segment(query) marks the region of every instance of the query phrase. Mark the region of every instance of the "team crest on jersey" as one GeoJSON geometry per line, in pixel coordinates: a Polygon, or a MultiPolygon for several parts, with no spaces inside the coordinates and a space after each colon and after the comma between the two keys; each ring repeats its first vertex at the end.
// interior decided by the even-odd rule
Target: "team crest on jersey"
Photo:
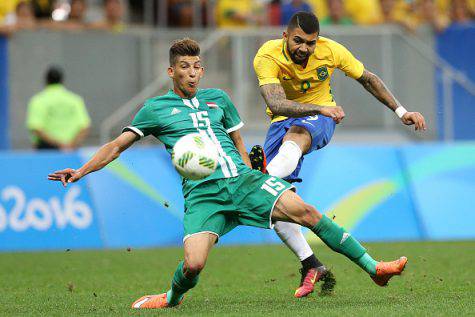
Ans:
{"type": "Polygon", "coordinates": [[[320,81],[323,81],[327,79],[328,77],[328,70],[326,66],[321,66],[317,68],[316,73],[317,71],[317,76],[320,81]]]}

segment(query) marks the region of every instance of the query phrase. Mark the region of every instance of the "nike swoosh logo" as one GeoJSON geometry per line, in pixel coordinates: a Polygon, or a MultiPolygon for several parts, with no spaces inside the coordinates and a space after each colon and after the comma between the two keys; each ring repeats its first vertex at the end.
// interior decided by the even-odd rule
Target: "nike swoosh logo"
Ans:
{"type": "Polygon", "coordinates": [[[283,80],[286,81],[293,79],[290,77],[283,76],[283,80]]]}
{"type": "Polygon", "coordinates": [[[315,275],[311,280],[312,284],[315,284],[318,274],[319,273],[315,274],[315,275]]]}
{"type": "Polygon", "coordinates": [[[143,305],[146,302],[150,300],[150,297],[147,297],[138,302],[134,304],[134,308],[140,308],[142,304],[143,305]]]}

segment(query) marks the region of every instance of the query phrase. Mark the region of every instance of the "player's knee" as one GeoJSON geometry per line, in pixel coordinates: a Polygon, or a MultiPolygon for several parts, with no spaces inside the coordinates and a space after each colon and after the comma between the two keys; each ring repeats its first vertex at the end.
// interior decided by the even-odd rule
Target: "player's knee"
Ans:
{"type": "Polygon", "coordinates": [[[193,277],[198,275],[203,270],[205,265],[205,261],[200,259],[194,259],[190,258],[192,259],[187,259],[185,262],[185,274],[189,277],[193,277]]]}
{"type": "Polygon", "coordinates": [[[306,203],[304,207],[304,211],[302,214],[300,221],[301,221],[301,225],[310,228],[314,227],[319,220],[320,220],[322,216],[318,211],[316,208],[311,205],[307,204],[306,203]]]}
{"type": "Polygon", "coordinates": [[[293,141],[287,141],[282,144],[279,150],[279,152],[267,167],[267,169],[270,175],[280,177],[282,178],[291,175],[292,173],[297,167],[302,154],[302,152],[298,144],[293,141]]]}

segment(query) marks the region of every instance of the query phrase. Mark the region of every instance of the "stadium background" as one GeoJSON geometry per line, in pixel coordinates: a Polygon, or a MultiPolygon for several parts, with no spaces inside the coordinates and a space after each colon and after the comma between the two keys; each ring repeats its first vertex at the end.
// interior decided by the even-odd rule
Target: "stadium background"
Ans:
{"type": "MultiPolygon", "coordinates": [[[[164,70],[168,65],[168,46],[173,39],[189,36],[200,41],[206,73],[201,85],[225,89],[231,96],[245,123],[243,132],[247,146],[263,142],[268,123],[252,66],[252,59],[259,46],[268,39],[280,37],[283,27],[267,24],[227,28],[219,26],[219,11],[213,11],[218,1],[181,1],[182,7],[189,8],[176,17],[168,9],[180,1],[144,1],[137,7],[137,1],[123,2],[126,9],[121,29],[104,30],[85,27],[74,31],[44,26],[9,32],[0,39],[0,251],[100,248],[180,246],[182,237],[182,202],[179,177],[172,168],[163,149],[152,140],[145,140],[101,172],[90,176],[65,190],[45,179],[48,173],[59,168],[80,165],[90,156],[95,147],[115,136],[132,118],[139,104],[146,98],[166,91],[171,86],[164,70]],[[65,69],[67,87],[84,97],[92,120],[92,131],[83,149],[67,153],[30,150],[30,139],[25,126],[25,116],[28,100],[43,87],[43,72],[52,64],[59,64],[65,69]]],[[[415,133],[409,128],[401,125],[395,116],[353,81],[337,73],[333,82],[333,93],[348,115],[339,127],[330,146],[307,157],[302,173],[306,177],[298,189],[302,196],[365,241],[393,241],[475,239],[475,142],[475,66],[473,54],[475,47],[475,25],[471,22],[455,23],[437,32],[429,25],[422,23],[417,29],[408,31],[399,25],[384,23],[365,25],[323,25],[321,34],[343,43],[371,70],[380,75],[404,105],[425,115],[430,128],[424,133],[415,133]]],[[[222,239],[222,243],[279,243],[274,232],[241,227],[222,239]]],[[[92,13],[100,16],[101,4],[97,1],[88,1],[92,13]]],[[[438,13],[449,16],[449,7],[440,7],[438,13]]]]}

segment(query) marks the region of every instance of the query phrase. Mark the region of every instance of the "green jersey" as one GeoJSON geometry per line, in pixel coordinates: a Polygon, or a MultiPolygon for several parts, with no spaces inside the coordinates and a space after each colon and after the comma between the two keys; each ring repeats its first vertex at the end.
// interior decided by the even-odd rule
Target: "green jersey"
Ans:
{"type": "Polygon", "coordinates": [[[219,154],[218,167],[214,173],[204,179],[195,181],[183,178],[183,193],[185,197],[194,187],[203,182],[215,179],[232,178],[252,170],[245,165],[229,134],[241,128],[243,124],[235,107],[229,97],[224,91],[217,89],[200,89],[194,97],[190,99],[181,98],[171,90],[165,95],[149,99],[144,104],[133,120],[131,125],[123,129],[123,131],[132,131],[141,137],[152,135],[161,141],[165,146],[167,151],[171,154],[175,143],[182,137],[191,133],[199,133],[207,136],[217,147],[219,154]]]}

